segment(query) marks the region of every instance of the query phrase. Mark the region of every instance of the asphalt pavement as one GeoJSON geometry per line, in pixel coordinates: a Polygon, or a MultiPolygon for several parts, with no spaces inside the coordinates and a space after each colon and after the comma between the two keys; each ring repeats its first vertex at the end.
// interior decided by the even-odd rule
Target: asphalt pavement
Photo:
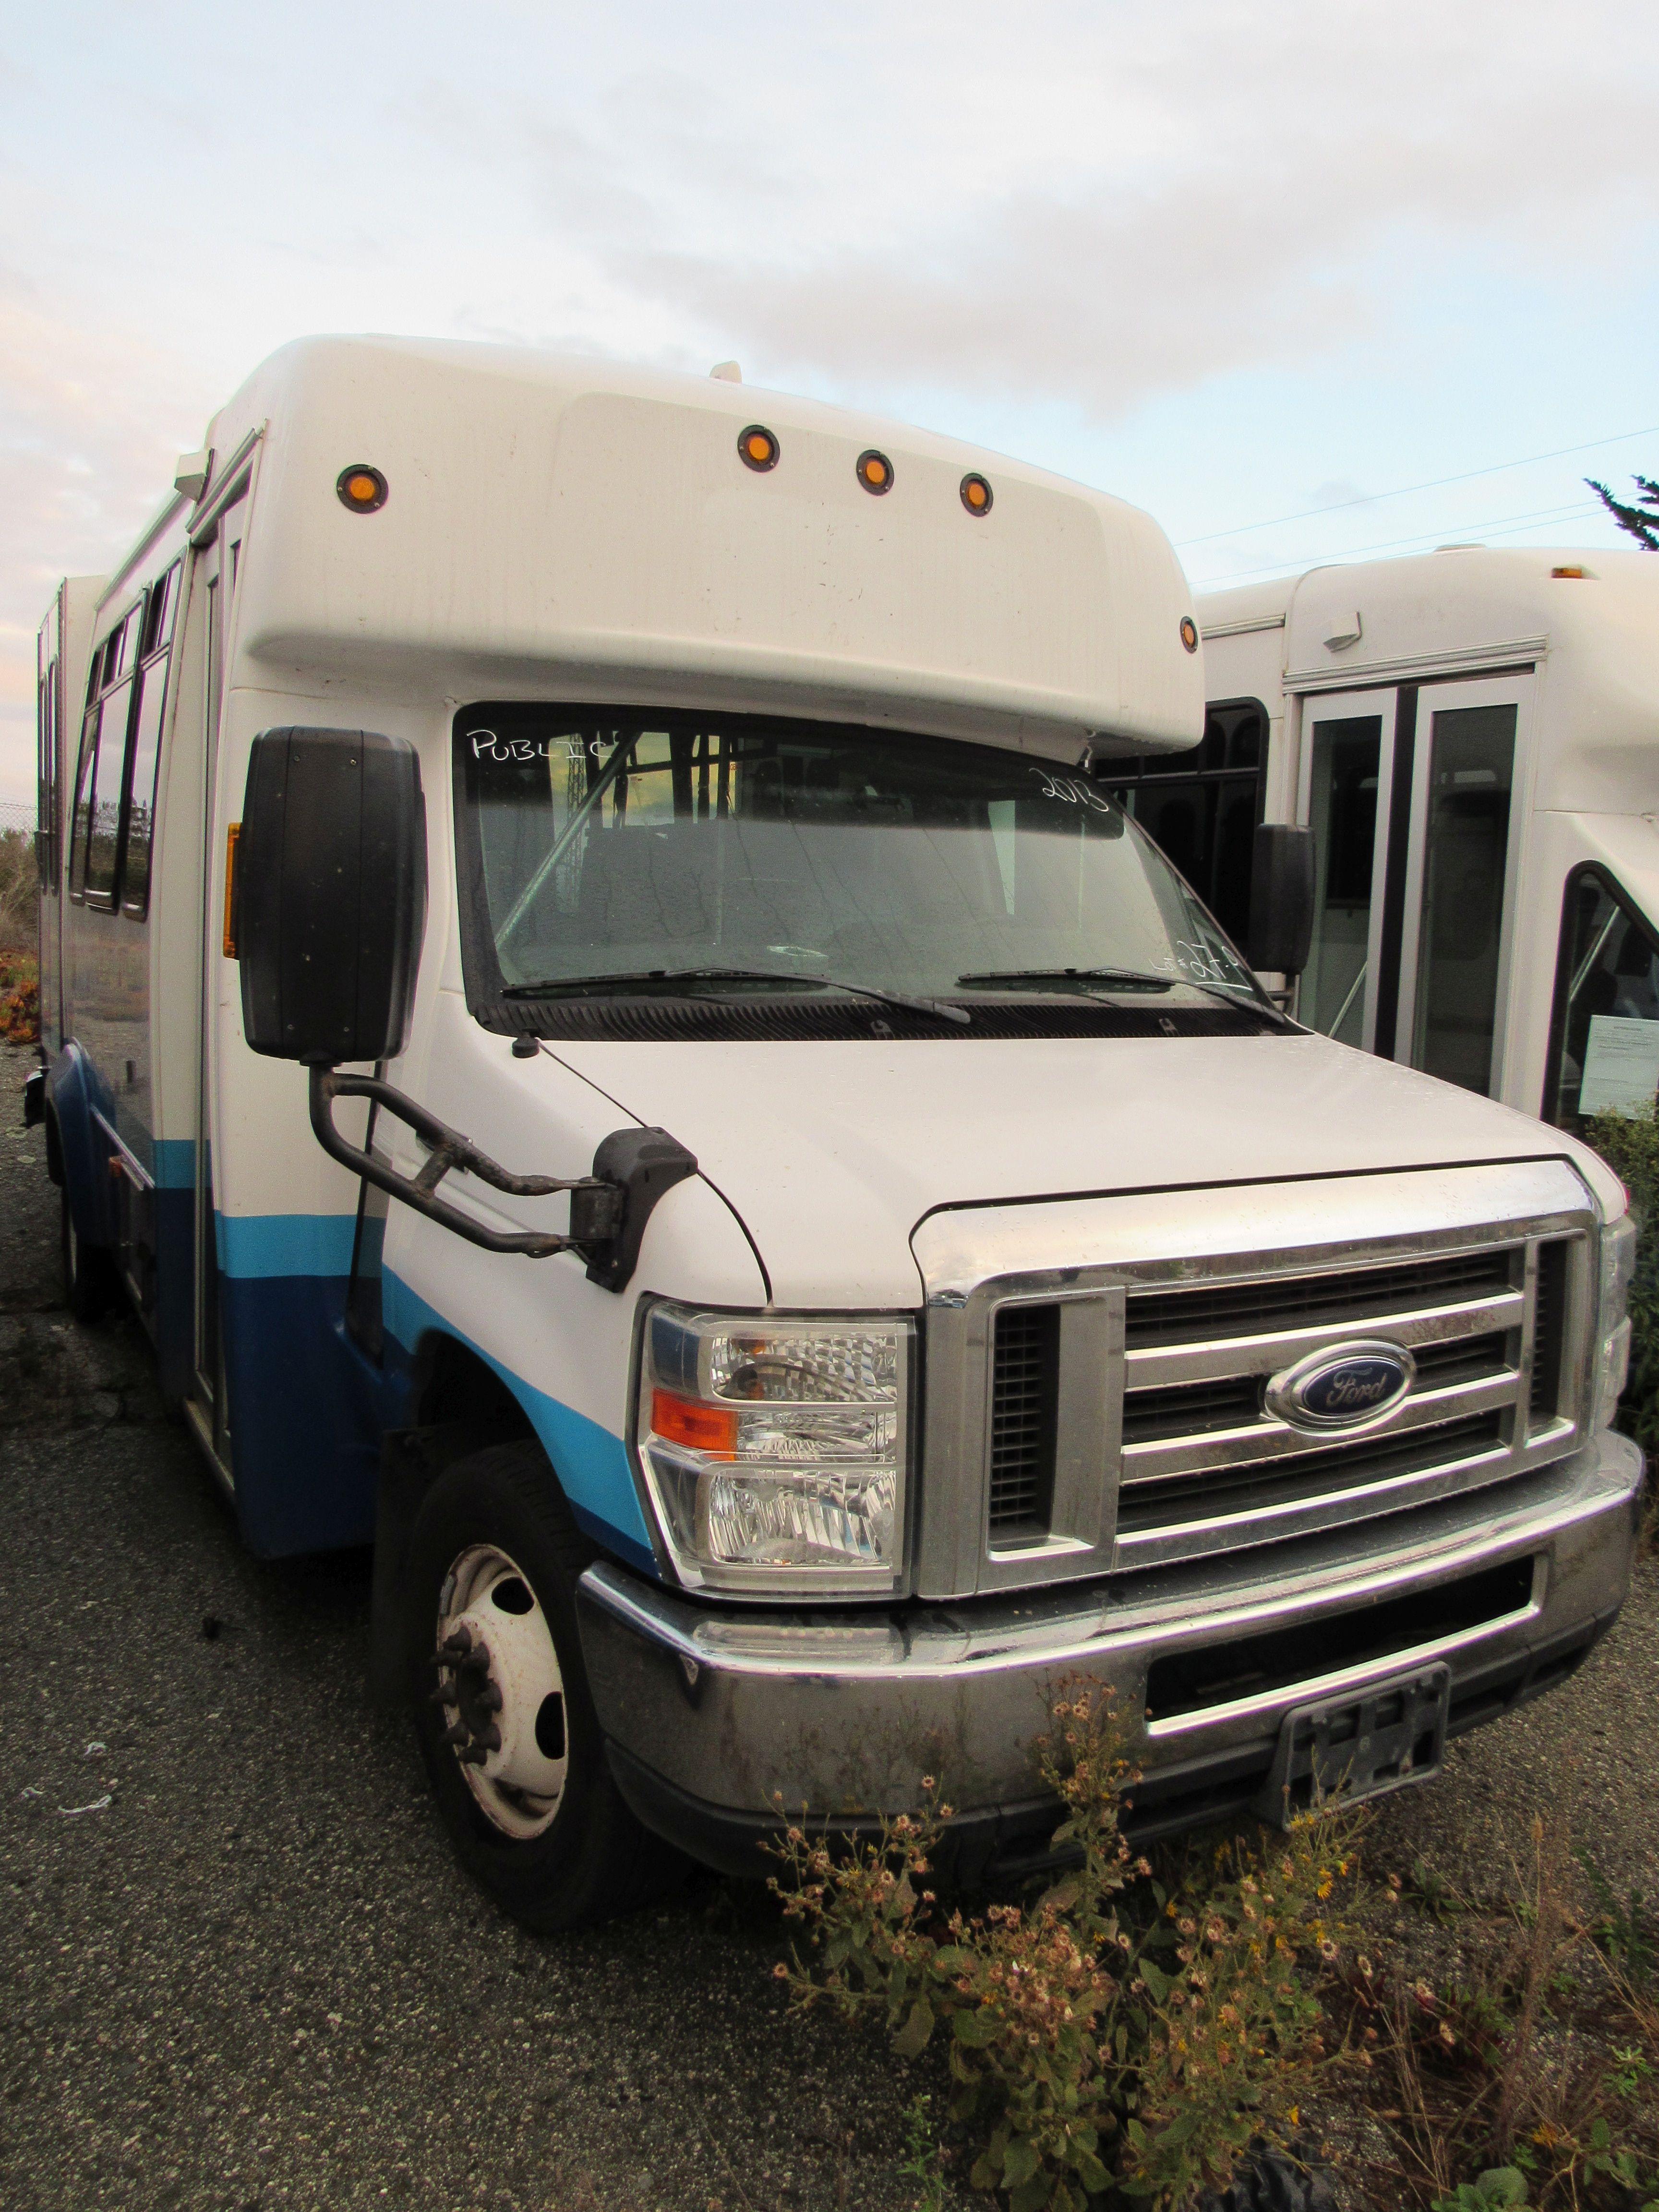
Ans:
{"type": "MultiPolygon", "coordinates": [[[[56,1206],[40,1132],[21,1132],[20,1091],[32,1054],[0,1047],[0,1493],[9,1540],[0,1575],[0,2201],[16,2212],[100,2206],[499,2208],[499,2212],[898,2212],[915,2201],[897,2172],[903,2106],[934,2078],[787,2006],[771,1971],[786,1945],[775,1910],[751,1887],[700,1877],[667,1906],[580,1937],[533,1939],[501,1918],[453,1864],[404,1725],[367,1701],[368,1559],[361,1554],[264,1565],[247,1558],[195,1449],[158,1401],[141,1332],[129,1318],[73,1325],[58,1300],[56,1206]]],[[[1379,1855],[1405,1862],[1421,1847],[1474,1871],[1513,1850],[1529,1808],[1570,1786],[1609,1873],[1628,1882],[1659,1864],[1659,1800],[1650,1785],[1659,1729],[1659,1577],[1650,1563],[1615,1635],[1557,1696],[1455,1747],[1443,1778],[1395,1802],[1378,1821],[1379,1855]]]]}

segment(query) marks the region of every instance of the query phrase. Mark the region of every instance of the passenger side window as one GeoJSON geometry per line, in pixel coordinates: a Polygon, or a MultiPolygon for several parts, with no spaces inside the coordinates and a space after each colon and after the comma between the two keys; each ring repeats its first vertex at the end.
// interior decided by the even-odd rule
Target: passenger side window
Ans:
{"type": "Polygon", "coordinates": [[[166,647],[143,663],[138,708],[134,722],[122,872],[122,902],[125,911],[140,918],[146,913],[150,884],[150,865],[160,759],[160,743],[170,656],[166,647]]]}
{"type": "Polygon", "coordinates": [[[175,562],[94,649],[89,667],[88,701],[75,783],[71,823],[70,888],[71,897],[112,911],[119,900],[128,913],[142,917],[147,910],[159,751],[173,630],[180,595],[182,562],[175,562]]]}
{"type": "Polygon", "coordinates": [[[70,884],[70,897],[78,901],[84,897],[91,817],[91,787],[97,746],[99,710],[95,703],[88,708],[84,719],[75,781],[72,815],[70,884]]]}
{"type": "Polygon", "coordinates": [[[58,890],[58,854],[56,831],[58,794],[57,684],[58,665],[56,657],[49,657],[46,630],[42,630],[39,659],[37,741],[37,867],[43,892],[55,896],[58,890]]]}
{"type": "Polygon", "coordinates": [[[1588,865],[1573,872],[1566,884],[1542,1112],[1546,1120],[1577,1133],[1592,1115],[1610,1111],[1638,1115],[1653,1112],[1659,1092],[1659,937],[1608,876],[1588,865]]]}
{"type": "Polygon", "coordinates": [[[88,830],[83,888],[88,902],[112,909],[115,903],[123,778],[134,682],[129,675],[106,694],[99,707],[95,754],[89,780],[88,830]]]}
{"type": "Polygon", "coordinates": [[[1267,750],[1267,714],[1259,702],[1212,702],[1207,708],[1204,739],[1187,752],[1096,762],[1094,777],[1157,842],[1233,939],[1242,945],[1248,933],[1255,826],[1262,819],[1267,750]]]}

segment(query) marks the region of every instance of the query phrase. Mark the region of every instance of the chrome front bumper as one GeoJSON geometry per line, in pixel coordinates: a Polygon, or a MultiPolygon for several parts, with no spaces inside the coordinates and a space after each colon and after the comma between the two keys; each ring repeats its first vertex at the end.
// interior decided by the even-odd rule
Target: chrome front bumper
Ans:
{"type": "Polygon", "coordinates": [[[614,1773],[641,1819],[708,1863],[751,1871],[780,1812],[854,1830],[918,1804],[921,1776],[939,1776],[978,1856],[1038,1856],[1051,1816],[1040,1795],[1030,1751],[1059,1682],[1082,1674],[1111,1686],[1133,1729],[1130,1750],[1143,1772],[1129,1826],[1146,1835],[1243,1811],[1267,1771],[1284,1715],[1296,1705],[1360,1690],[1422,1662],[1446,1660],[1452,1669],[1452,1731],[1479,1725],[1564,1677],[1616,1616],[1630,1577],[1644,1469],[1638,1447],[1609,1431],[1568,1460],[1441,1504],[1232,1557],[1020,1596],[867,1610],[715,1611],[600,1562],[581,1577],[578,1606],[586,1666],[614,1773]],[[1148,1677],[1157,1662],[1249,1641],[1264,1686],[1147,1718],[1148,1677]],[[1494,1616],[1448,1631],[1437,1618],[1468,1579],[1509,1564],[1516,1592],[1494,1616]],[[1362,1647],[1374,1612],[1386,1646],[1322,1671],[1299,1632],[1324,1626],[1330,1649],[1362,1647]]]}

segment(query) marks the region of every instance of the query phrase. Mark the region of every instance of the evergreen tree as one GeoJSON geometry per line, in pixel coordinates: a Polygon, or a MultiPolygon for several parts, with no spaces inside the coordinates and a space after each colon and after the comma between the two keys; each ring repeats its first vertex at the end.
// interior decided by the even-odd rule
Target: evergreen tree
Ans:
{"type": "Polygon", "coordinates": [[[1622,530],[1634,537],[1644,550],[1659,552],[1659,483],[1638,475],[1632,477],[1638,492],[1638,502],[1636,506],[1626,505],[1615,499],[1607,486],[1595,480],[1585,479],[1622,530]]]}

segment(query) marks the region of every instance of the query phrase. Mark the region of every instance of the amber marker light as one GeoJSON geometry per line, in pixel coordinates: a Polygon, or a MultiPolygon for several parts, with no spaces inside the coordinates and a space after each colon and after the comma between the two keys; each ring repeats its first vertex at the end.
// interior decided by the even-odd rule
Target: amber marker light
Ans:
{"type": "Polygon", "coordinates": [[[1199,632],[1194,619],[1189,616],[1182,617],[1180,625],[1180,637],[1184,648],[1190,653],[1196,653],[1199,642],[1199,632]]]}
{"type": "Polygon", "coordinates": [[[1584,580],[1587,573],[1583,565],[1563,565],[1552,568],[1550,573],[1553,580],[1584,580]]]}
{"type": "Polygon", "coordinates": [[[653,1392],[651,1427],[655,1435],[669,1442],[703,1452],[730,1457],[734,1454],[739,1419],[735,1410],[708,1405],[659,1388],[653,1392]]]}
{"type": "Polygon", "coordinates": [[[993,502],[993,495],[989,483],[982,476],[976,473],[969,473],[962,479],[960,495],[963,506],[971,515],[983,516],[990,511],[993,502]]]}
{"type": "Polygon", "coordinates": [[[343,470],[337,480],[337,494],[343,506],[355,514],[368,514],[379,511],[386,503],[388,495],[387,482],[380,471],[366,464],[356,464],[343,470]]]}
{"type": "Polygon", "coordinates": [[[780,444],[775,434],[763,426],[752,423],[741,432],[737,444],[739,456],[746,466],[757,472],[767,472],[775,466],[780,458],[780,444]]]}
{"type": "Polygon", "coordinates": [[[222,942],[223,957],[237,960],[240,957],[236,933],[235,896],[235,870],[240,823],[233,823],[228,826],[227,836],[222,942]]]}
{"type": "Polygon", "coordinates": [[[891,487],[894,481],[893,465],[886,455],[870,448],[860,455],[856,465],[856,472],[860,482],[867,491],[878,495],[885,494],[891,487]]]}

